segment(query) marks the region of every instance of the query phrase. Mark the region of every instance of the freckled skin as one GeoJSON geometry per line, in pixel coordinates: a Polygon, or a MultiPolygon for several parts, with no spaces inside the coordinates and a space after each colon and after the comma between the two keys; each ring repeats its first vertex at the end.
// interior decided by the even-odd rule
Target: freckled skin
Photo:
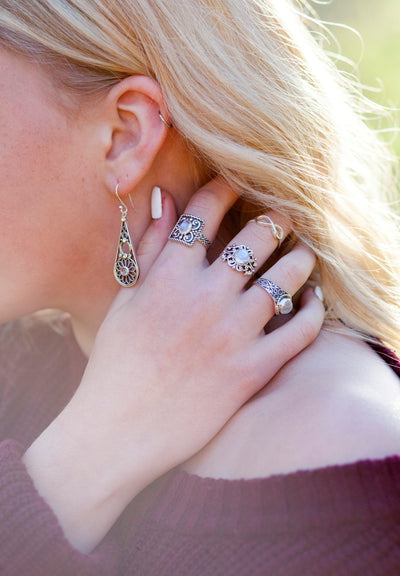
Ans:
{"type": "Polygon", "coordinates": [[[156,184],[173,193],[177,209],[181,211],[196,189],[193,166],[187,145],[177,132],[170,132],[165,140],[158,140],[160,122],[157,110],[161,105],[145,94],[159,92],[147,77],[132,77],[133,82],[122,83],[94,98],[72,93],[52,80],[51,73],[25,58],[0,47],[0,219],[1,235],[0,258],[0,323],[45,308],[58,308],[70,313],[76,334],[84,332],[86,341],[92,342],[101,323],[119,288],[113,273],[114,263],[120,230],[121,217],[115,193],[116,182],[124,182],[135,203],[127,216],[134,246],[138,245],[151,220],[149,195],[156,184]]]}
{"type": "Polygon", "coordinates": [[[89,138],[96,138],[79,121],[79,116],[69,117],[56,102],[57,93],[44,71],[22,58],[1,48],[0,53],[0,197],[0,226],[1,230],[0,263],[1,276],[0,289],[0,322],[46,307],[60,307],[69,311],[79,300],[80,292],[83,300],[103,298],[107,290],[113,294],[112,278],[108,279],[104,271],[105,265],[112,266],[115,250],[111,237],[117,237],[119,226],[118,208],[109,191],[99,184],[96,172],[96,162],[89,138]],[[71,295],[77,300],[72,304],[71,295]]]}

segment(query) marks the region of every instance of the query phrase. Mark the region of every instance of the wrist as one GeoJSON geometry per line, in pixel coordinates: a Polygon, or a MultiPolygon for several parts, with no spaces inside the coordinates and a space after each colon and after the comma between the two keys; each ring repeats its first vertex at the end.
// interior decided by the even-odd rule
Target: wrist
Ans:
{"type": "Polygon", "coordinates": [[[97,417],[95,422],[85,416],[82,406],[77,412],[74,406],[69,405],[34,442],[23,456],[23,461],[39,493],[51,508],[57,517],[65,535],[72,545],[83,552],[88,552],[96,546],[109,530],[129,502],[146,484],[145,475],[140,473],[140,455],[135,453],[135,446],[131,444],[128,459],[126,448],[115,433],[111,434],[112,426],[97,417]]]}

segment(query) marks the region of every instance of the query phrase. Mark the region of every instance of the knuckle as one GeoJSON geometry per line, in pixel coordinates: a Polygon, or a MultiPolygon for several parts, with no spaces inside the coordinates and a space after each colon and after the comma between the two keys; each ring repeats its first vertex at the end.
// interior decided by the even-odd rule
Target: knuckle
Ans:
{"type": "Polygon", "coordinates": [[[279,274],[282,279],[282,288],[290,291],[291,290],[298,285],[299,281],[303,278],[305,274],[302,263],[296,260],[282,259],[281,263],[282,267],[279,274]]]}
{"type": "Polygon", "coordinates": [[[217,177],[216,179],[208,182],[194,194],[188,208],[193,211],[197,210],[201,213],[205,213],[209,214],[213,213],[221,215],[229,209],[237,199],[238,195],[230,185],[222,178],[217,177]]]}
{"type": "Polygon", "coordinates": [[[201,215],[212,211],[214,206],[216,202],[216,196],[213,190],[209,187],[205,187],[198,191],[194,197],[188,208],[189,211],[194,212],[194,215],[201,215]]]}
{"type": "Polygon", "coordinates": [[[270,228],[266,226],[261,226],[251,221],[247,226],[251,226],[251,235],[258,241],[263,244],[267,241],[274,241],[276,244],[276,240],[274,239],[270,228]]]}
{"type": "Polygon", "coordinates": [[[169,293],[177,286],[176,277],[179,271],[177,266],[174,266],[171,258],[158,258],[157,262],[150,270],[148,276],[150,285],[154,289],[159,290],[163,293],[169,293]]]}
{"type": "Polygon", "coordinates": [[[298,261],[300,258],[303,263],[304,267],[307,267],[311,269],[315,266],[316,260],[316,256],[312,249],[300,241],[297,243],[292,252],[295,256],[298,261]]]}
{"type": "Polygon", "coordinates": [[[232,361],[230,366],[232,375],[231,382],[235,382],[238,391],[248,396],[250,392],[256,391],[259,386],[260,380],[258,366],[249,353],[237,355],[236,361],[232,361]]]}
{"type": "Polygon", "coordinates": [[[282,280],[282,287],[289,290],[298,289],[307,279],[313,270],[315,263],[315,257],[311,250],[300,248],[294,250],[282,258],[277,264],[279,272],[278,275],[282,280]]]}
{"type": "Polygon", "coordinates": [[[221,310],[221,304],[220,299],[216,290],[212,285],[203,284],[195,294],[193,294],[193,312],[197,314],[201,318],[205,316],[210,314],[216,319],[218,314],[221,310]]]}
{"type": "Polygon", "coordinates": [[[281,226],[284,231],[285,235],[289,233],[293,229],[293,225],[290,219],[280,213],[277,212],[273,210],[269,211],[268,211],[266,215],[270,218],[271,218],[274,223],[275,224],[281,226]]]}
{"type": "Polygon", "coordinates": [[[149,239],[142,239],[142,240],[136,250],[136,255],[139,257],[147,256],[147,255],[152,253],[155,249],[155,246],[153,241],[149,239]]]}

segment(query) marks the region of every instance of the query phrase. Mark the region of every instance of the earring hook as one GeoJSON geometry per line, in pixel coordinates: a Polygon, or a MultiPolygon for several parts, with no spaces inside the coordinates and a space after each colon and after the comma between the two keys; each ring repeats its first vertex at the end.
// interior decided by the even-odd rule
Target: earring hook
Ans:
{"type": "Polygon", "coordinates": [[[125,218],[127,214],[128,210],[127,206],[121,198],[118,191],[119,189],[119,183],[117,183],[115,189],[115,194],[118,199],[120,203],[119,209],[120,209],[122,217],[125,218]]]}

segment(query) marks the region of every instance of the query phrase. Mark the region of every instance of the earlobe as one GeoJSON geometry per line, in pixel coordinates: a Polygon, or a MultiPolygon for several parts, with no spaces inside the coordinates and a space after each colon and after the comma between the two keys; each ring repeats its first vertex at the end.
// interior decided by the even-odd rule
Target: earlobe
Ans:
{"type": "Polygon", "coordinates": [[[159,150],[164,142],[169,129],[170,120],[166,118],[161,90],[157,82],[149,77],[137,75],[126,78],[113,87],[108,95],[108,104],[114,111],[113,116],[113,125],[110,131],[110,143],[106,159],[111,182],[119,181],[120,193],[124,194],[131,190],[149,171],[159,150]]]}

